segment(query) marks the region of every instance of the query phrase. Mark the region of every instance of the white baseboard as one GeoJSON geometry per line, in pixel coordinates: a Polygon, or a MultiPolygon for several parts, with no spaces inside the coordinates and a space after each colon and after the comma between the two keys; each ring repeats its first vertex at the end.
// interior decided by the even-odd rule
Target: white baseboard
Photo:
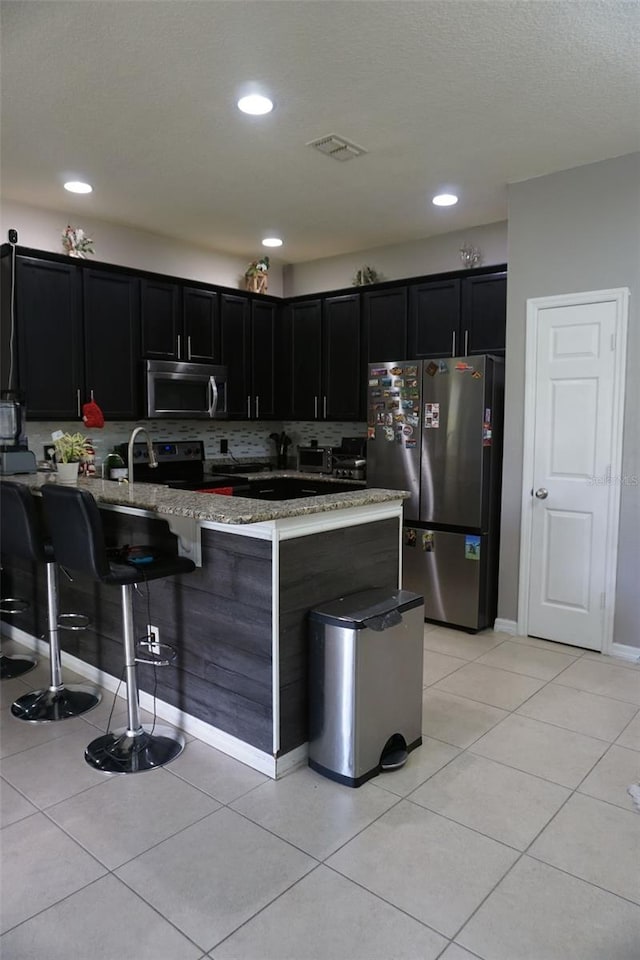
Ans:
{"type": "MultiPolygon", "coordinates": [[[[307,762],[308,754],[308,744],[304,744],[276,759],[272,756],[205,722],[186,713],[166,702],[156,698],[155,711],[157,716],[231,757],[274,779],[281,777],[307,762]]],[[[61,659],[64,666],[94,683],[126,700],[126,688],[118,679],[74,656],[62,651],[61,659]]],[[[49,658],[49,644],[11,625],[3,623],[2,627],[3,635],[21,644],[45,658],[49,658]]],[[[153,713],[154,703],[153,695],[140,690],[139,697],[140,707],[153,713]]]]}
{"type": "Polygon", "coordinates": [[[638,662],[640,662],[640,648],[614,642],[612,644],[609,652],[611,656],[619,657],[623,659],[638,662]]]}
{"type": "Polygon", "coordinates": [[[496,618],[493,628],[495,632],[501,632],[516,636],[518,636],[517,621],[500,618],[496,618]]]}

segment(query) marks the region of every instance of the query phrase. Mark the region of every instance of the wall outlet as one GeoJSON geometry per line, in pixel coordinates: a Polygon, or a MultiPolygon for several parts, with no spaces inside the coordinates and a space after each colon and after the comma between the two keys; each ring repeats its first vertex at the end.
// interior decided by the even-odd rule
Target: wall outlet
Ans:
{"type": "Polygon", "coordinates": [[[226,439],[220,439],[220,454],[224,454],[228,453],[228,440],[226,439]]]}
{"type": "Polygon", "coordinates": [[[147,624],[147,635],[150,653],[156,655],[160,655],[160,635],[159,628],[151,624],[147,624]]]}

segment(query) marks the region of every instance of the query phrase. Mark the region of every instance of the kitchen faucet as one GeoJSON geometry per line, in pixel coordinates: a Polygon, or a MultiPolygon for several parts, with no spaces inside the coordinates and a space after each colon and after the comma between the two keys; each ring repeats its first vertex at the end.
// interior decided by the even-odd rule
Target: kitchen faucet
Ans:
{"type": "Polygon", "coordinates": [[[151,439],[145,427],[139,426],[131,432],[128,443],[128,479],[130,484],[133,483],[133,447],[135,439],[140,433],[144,433],[146,437],[149,461],[148,466],[152,468],[157,468],[158,464],[154,453],[151,439]]]}

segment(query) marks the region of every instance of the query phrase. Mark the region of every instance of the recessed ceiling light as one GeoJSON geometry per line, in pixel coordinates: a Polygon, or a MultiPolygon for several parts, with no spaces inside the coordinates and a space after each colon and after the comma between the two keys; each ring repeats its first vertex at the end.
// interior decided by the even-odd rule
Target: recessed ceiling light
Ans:
{"type": "Polygon", "coordinates": [[[80,194],[87,194],[92,192],[92,186],[86,182],[78,181],[69,181],[64,184],[65,189],[70,192],[80,194]]]}
{"type": "Polygon", "coordinates": [[[253,115],[262,115],[270,113],[273,109],[274,105],[270,99],[264,96],[257,94],[252,94],[247,96],[242,97],[237,103],[238,108],[243,112],[253,115]]]}
{"type": "Polygon", "coordinates": [[[262,240],[262,245],[266,247],[279,247],[283,245],[282,239],[275,237],[267,237],[262,240]]]}
{"type": "Polygon", "coordinates": [[[450,206],[454,205],[458,202],[458,198],[455,194],[443,193],[433,197],[432,204],[439,206],[450,206]]]}

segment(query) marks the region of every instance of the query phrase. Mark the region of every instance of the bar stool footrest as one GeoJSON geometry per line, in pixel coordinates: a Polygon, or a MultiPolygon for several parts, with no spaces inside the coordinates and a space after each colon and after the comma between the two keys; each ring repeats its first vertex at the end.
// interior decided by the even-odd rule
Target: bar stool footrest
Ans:
{"type": "Polygon", "coordinates": [[[112,732],[97,738],[88,745],[85,751],[85,761],[94,768],[102,772],[123,774],[147,771],[165,765],[177,757],[184,749],[185,741],[181,734],[172,728],[155,725],[152,732],[142,728],[134,734],[126,729],[112,732]]]}
{"type": "Polygon", "coordinates": [[[7,597],[0,599],[0,613],[7,615],[12,615],[22,613],[29,609],[30,605],[29,601],[22,598],[7,597]]]}
{"type": "Polygon", "coordinates": [[[100,703],[102,696],[95,688],[83,685],[70,685],[58,689],[46,688],[28,693],[20,697],[12,704],[11,709],[13,716],[24,721],[34,723],[45,723],[63,720],[79,716],[91,710],[100,703]]]}
{"type": "Polygon", "coordinates": [[[136,663],[142,663],[162,667],[171,665],[177,659],[177,652],[175,648],[167,644],[143,640],[136,645],[135,658],[136,663]]]}
{"type": "Polygon", "coordinates": [[[91,622],[88,616],[76,613],[61,613],[57,619],[57,625],[59,629],[74,631],[83,631],[87,629],[91,622]]]}

